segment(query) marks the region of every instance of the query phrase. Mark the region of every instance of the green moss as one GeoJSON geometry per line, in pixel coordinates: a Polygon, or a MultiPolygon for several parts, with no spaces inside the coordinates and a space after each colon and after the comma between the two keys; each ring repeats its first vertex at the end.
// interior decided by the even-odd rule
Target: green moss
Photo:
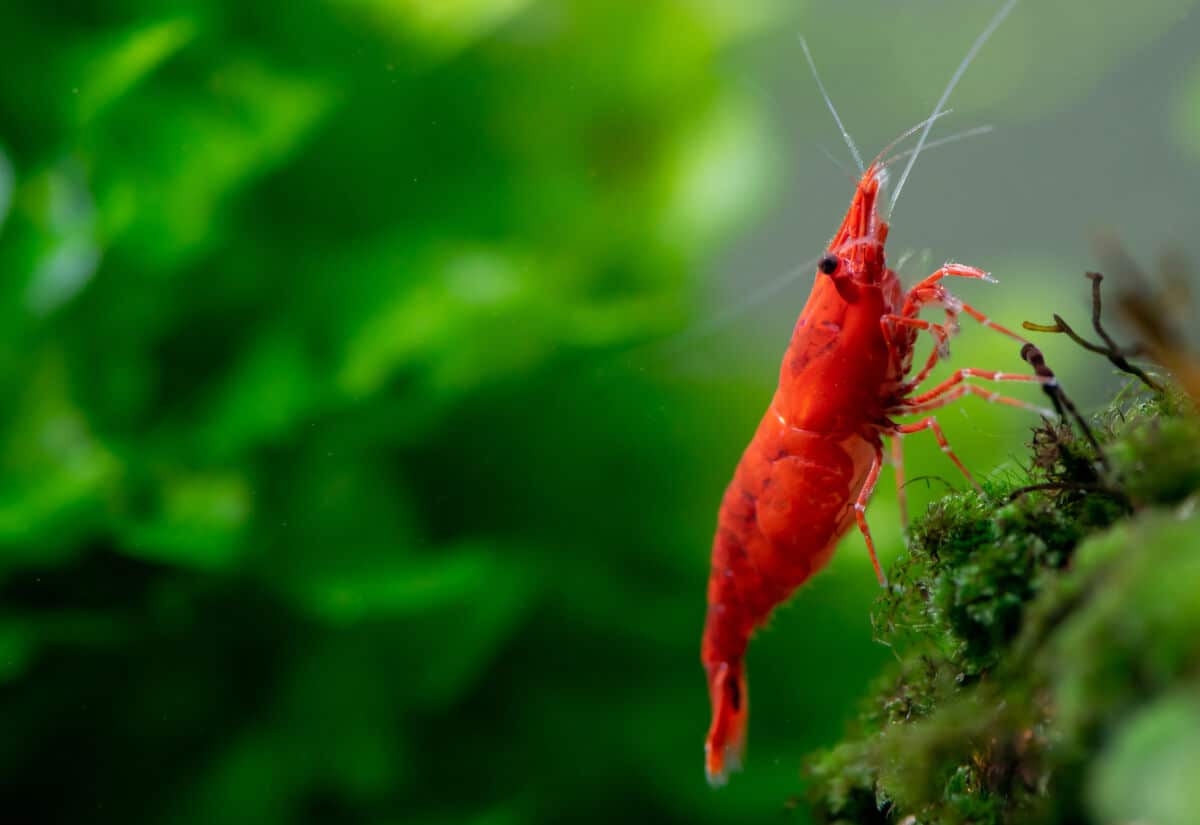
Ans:
{"type": "Polygon", "coordinates": [[[819,806],[827,817],[824,821],[832,823],[866,823],[882,825],[888,821],[889,800],[877,796],[877,785],[871,766],[870,743],[860,741],[843,744],[814,758],[810,766],[811,774],[818,779],[816,787],[820,793],[819,806]]]}
{"type": "Polygon", "coordinates": [[[1122,477],[1129,496],[1136,502],[1172,504],[1182,501],[1200,486],[1200,421],[1192,417],[1150,417],[1141,419],[1127,426],[1121,439],[1113,445],[1112,456],[1122,477]]]}
{"type": "MultiPolygon", "coordinates": [[[[897,651],[898,661],[875,685],[851,737],[830,751],[813,755],[808,770],[814,817],[821,823],[1106,823],[1134,819],[1129,800],[1104,789],[1136,781],[1137,760],[1127,754],[1142,748],[1143,708],[1166,696],[1200,688],[1200,517],[1194,508],[1200,484],[1200,425],[1165,397],[1111,409],[1094,421],[1108,464],[1065,426],[1048,425],[1035,432],[1028,476],[992,483],[985,495],[955,494],[934,503],[913,529],[910,547],[892,568],[892,584],[873,607],[877,638],[897,651]]],[[[1161,742],[1162,753],[1193,753],[1194,743],[1161,742]]]]}

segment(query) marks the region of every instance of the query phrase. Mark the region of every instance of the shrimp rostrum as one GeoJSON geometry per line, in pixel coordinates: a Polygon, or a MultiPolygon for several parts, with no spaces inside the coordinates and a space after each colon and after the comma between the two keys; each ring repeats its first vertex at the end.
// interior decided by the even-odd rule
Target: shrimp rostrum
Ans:
{"type": "Polygon", "coordinates": [[[1041,411],[1031,404],[1001,395],[971,380],[1046,382],[1038,376],[963,368],[923,392],[920,387],[943,356],[963,314],[1018,342],[1025,340],[952,295],[944,283],[946,278],[990,279],[985,271],[948,263],[906,291],[884,260],[888,226],[878,212],[882,166],[876,160],[862,174],[843,223],[818,264],[813,288],[796,324],[782,363],[778,387],[722,499],[714,542],[702,652],[713,713],[706,743],[706,770],[710,782],[719,785],[740,761],[748,712],[744,657],[750,635],[775,607],[829,561],[839,539],[854,522],[861,531],[880,583],[886,585],[864,514],[884,463],[884,440],[889,438],[898,487],[902,490],[900,438],[928,430],[959,471],[981,493],[980,487],[952,450],[932,412],[969,394],[1018,407],[1041,411]],[[931,334],[935,346],[913,376],[914,345],[920,334],[931,334]],[[918,317],[922,309],[937,308],[943,317],[937,322],[918,317]],[[900,423],[897,418],[924,413],[916,422],[900,423]]]}

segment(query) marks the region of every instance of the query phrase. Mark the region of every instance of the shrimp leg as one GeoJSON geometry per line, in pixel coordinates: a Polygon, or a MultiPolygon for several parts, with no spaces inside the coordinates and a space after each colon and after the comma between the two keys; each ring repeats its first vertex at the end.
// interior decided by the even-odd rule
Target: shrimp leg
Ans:
{"type": "Polygon", "coordinates": [[[977,385],[967,384],[959,384],[932,397],[919,402],[908,400],[886,412],[890,415],[904,415],[921,413],[945,407],[967,394],[977,395],[992,403],[999,403],[1033,412],[1047,418],[1052,418],[1056,415],[1053,410],[1041,407],[1022,400],[995,393],[977,385]]]}
{"type": "Polygon", "coordinates": [[[915,316],[922,305],[929,303],[933,299],[929,296],[949,297],[949,293],[938,282],[947,277],[958,277],[995,282],[988,273],[975,267],[957,264],[948,263],[916,284],[907,292],[901,314],[908,316],[915,316]]]}
{"type": "Polygon", "coordinates": [[[891,437],[891,460],[894,470],[898,504],[903,529],[907,531],[909,522],[906,493],[904,489],[903,450],[901,441],[902,437],[928,429],[932,431],[943,453],[947,455],[976,491],[982,495],[984,491],[954,452],[934,416],[930,416],[918,422],[898,426],[888,432],[891,437]]]}
{"type": "MultiPolygon", "coordinates": [[[[971,368],[960,368],[952,375],[933,388],[921,394],[907,398],[902,402],[902,406],[916,406],[932,401],[953,391],[956,386],[964,384],[966,379],[972,377],[990,381],[1008,381],[1034,383],[1041,385],[1053,385],[1057,381],[1051,376],[1030,375],[1019,373],[1009,373],[971,368]]],[[[980,388],[966,391],[980,393],[984,391],[980,388]]]]}
{"type": "Polygon", "coordinates": [[[864,537],[874,569],[881,587],[887,587],[887,578],[880,565],[873,540],[865,518],[866,507],[873,493],[879,477],[883,463],[882,444],[877,441],[875,445],[875,455],[865,480],[854,505],[855,516],[858,526],[864,537]]]}
{"type": "Polygon", "coordinates": [[[937,346],[920,372],[903,385],[904,391],[910,391],[921,384],[944,354],[948,341],[957,331],[957,320],[960,313],[965,313],[984,326],[1023,344],[1029,343],[1026,338],[993,321],[982,312],[952,295],[939,281],[946,277],[960,277],[984,280],[992,280],[986,272],[973,267],[955,264],[947,264],[917,284],[907,293],[901,313],[903,317],[915,319],[924,306],[941,306],[946,314],[945,324],[925,327],[933,331],[937,340],[937,346]],[[937,327],[941,331],[934,331],[932,327],[937,327]]]}
{"type": "Polygon", "coordinates": [[[906,296],[901,314],[908,317],[915,317],[923,306],[936,305],[945,306],[949,312],[952,307],[955,317],[961,310],[983,325],[1021,343],[1029,343],[1028,339],[991,320],[982,312],[952,295],[938,281],[948,276],[962,277],[993,281],[988,274],[977,268],[959,265],[948,264],[911,288],[906,296]]]}
{"type": "Polygon", "coordinates": [[[949,339],[957,332],[956,315],[951,309],[946,308],[947,321],[944,325],[913,317],[897,315],[885,315],[881,317],[881,326],[891,362],[899,364],[901,360],[895,348],[894,335],[896,326],[907,326],[929,331],[935,339],[935,346],[922,369],[916,376],[903,384],[900,389],[901,395],[909,393],[928,377],[939,361],[949,355],[949,339]]]}
{"type": "MultiPolygon", "coordinates": [[[[947,264],[914,286],[907,294],[900,315],[885,316],[891,325],[907,325],[931,331],[935,338],[935,348],[920,371],[902,386],[902,392],[910,392],[926,379],[941,359],[947,357],[949,340],[959,331],[958,318],[961,312],[966,312],[981,323],[1006,335],[1025,342],[1020,336],[993,322],[984,315],[955,297],[938,282],[946,277],[961,277],[991,281],[990,276],[982,270],[964,265],[947,264]],[[942,308],[945,313],[945,321],[941,325],[916,318],[923,307],[934,306],[942,308]]],[[[890,353],[895,351],[889,330],[885,326],[885,335],[890,353]]]]}
{"type": "Polygon", "coordinates": [[[982,494],[983,490],[979,484],[954,452],[938,422],[934,416],[928,416],[920,421],[895,427],[891,432],[897,438],[926,430],[931,430],[940,448],[961,472],[976,491],[982,494]]]}
{"type": "Polygon", "coordinates": [[[893,433],[890,439],[890,458],[893,466],[902,531],[907,535],[909,523],[904,477],[903,458],[903,451],[900,436],[893,433]]]}

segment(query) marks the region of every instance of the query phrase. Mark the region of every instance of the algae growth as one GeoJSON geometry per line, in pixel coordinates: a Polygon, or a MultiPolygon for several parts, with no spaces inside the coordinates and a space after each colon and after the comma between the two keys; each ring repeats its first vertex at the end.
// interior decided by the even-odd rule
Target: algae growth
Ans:
{"type": "Polygon", "coordinates": [[[877,639],[894,649],[898,662],[877,681],[851,736],[832,749],[811,756],[807,768],[810,800],[816,821],[830,824],[1035,823],[1143,823],[1183,825],[1200,821],[1190,797],[1200,777],[1200,511],[1200,424],[1183,397],[1156,394],[1112,407],[1092,422],[1102,453],[1065,424],[1047,422],[1033,433],[1028,471],[985,484],[986,495],[954,494],[934,503],[914,526],[910,546],[890,571],[891,585],[872,608],[877,639]]]}

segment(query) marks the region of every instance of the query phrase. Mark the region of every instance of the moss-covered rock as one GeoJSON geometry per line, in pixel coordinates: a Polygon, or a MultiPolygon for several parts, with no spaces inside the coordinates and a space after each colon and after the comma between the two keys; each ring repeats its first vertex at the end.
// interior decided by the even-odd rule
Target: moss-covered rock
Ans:
{"type": "Polygon", "coordinates": [[[957,493],[934,503],[913,529],[911,545],[891,570],[892,585],[875,604],[872,617],[879,640],[895,649],[899,661],[879,679],[850,738],[809,760],[810,797],[818,823],[1165,823],[1199,822],[1185,794],[1200,780],[1200,467],[1200,421],[1180,411],[1181,400],[1166,395],[1114,408],[1093,421],[1104,455],[1063,426],[1049,423],[1035,432],[1029,471],[989,483],[985,496],[957,493]]]}

